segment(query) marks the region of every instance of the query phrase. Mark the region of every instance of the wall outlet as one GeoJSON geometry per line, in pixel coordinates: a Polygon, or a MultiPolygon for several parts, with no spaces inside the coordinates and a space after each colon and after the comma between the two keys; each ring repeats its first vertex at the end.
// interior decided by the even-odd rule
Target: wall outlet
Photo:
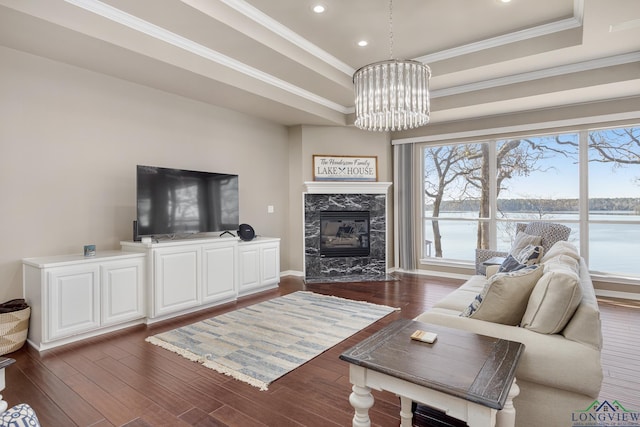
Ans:
{"type": "Polygon", "coordinates": [[[268,213],[274,213],[274,206],[272,205],[268,205],[267,210],[268,213]]]}

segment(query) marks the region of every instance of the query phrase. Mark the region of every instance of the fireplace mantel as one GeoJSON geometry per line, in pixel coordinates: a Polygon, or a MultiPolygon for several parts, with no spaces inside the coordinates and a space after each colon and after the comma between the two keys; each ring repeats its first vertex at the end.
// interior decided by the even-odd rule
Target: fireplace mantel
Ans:
{"type": "Polygon", "coordinates": [[[389,187],[393,184],[390,182],[376,182],[326,181],[313,181],[309,182],[305,182],[306,192],[310,194],[387,194],[389,187]]]}
{"type": "Polygon", "coordinates": [[[305,191],[303,195],[304,221],[305,281],[318,283],[338,281],[387,280],[387,253],[389,224],[387,220],[389,207],[389,192],[392,182],[332,181],[305,182],[305,191]],[[367,212],[369,220],[369,253],[348,255],[341,253],[322,253],[321,212],[367,212]]]}

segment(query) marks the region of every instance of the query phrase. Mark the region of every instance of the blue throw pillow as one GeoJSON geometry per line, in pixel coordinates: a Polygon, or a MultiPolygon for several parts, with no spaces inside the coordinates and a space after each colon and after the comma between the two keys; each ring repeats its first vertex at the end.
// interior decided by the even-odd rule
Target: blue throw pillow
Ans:
{"type": "Polygon", "coordinates": [[[19,404],[0,414],[0,425],[4,427],[38,427],[40,426],[38,418],[32,408],[27,404],[19,404]]]}
{"type": "Polygon", "coordinates": [[[519,262],[516,258],[511,255],[508,255],[499,268],[497,273],[516,271],[526,267],[528,266],[519,262]]]}
{"type": "Polygon", "coordinates": [[[543,254],[544,250],[542,246],[528,245],[519,252],[515,257],[516,261],[522,264],[531,265],[538,264],[543,254]]]}

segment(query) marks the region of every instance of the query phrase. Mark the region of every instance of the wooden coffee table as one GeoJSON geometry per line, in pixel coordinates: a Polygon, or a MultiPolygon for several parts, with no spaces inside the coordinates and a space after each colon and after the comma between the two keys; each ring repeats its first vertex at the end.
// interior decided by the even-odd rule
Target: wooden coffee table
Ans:
{"type": "MultiPolygon", "coordinates": [[[[15,359],[4,357],[0,357],[0,392],[4,390],[5,386],[5,369],[12,364],[15,363],[15,359]]],[[[0,395],[0,413],[4,412],[7,409],[8,405],[6,401],[4,401],[2,395],[0,395]]]]}
{"type": "Polygon", "coordinates": [[[401,318],[340,355],[340,359],[350,363],[350,381],[353,385],[349,400],[355,411],[353,427],[367,427],[371,425],[368,412],[375,402],[370,390],[385,390],[400,396],[401,406],[400,417],[402,426],[410,427],[412,423],[412,402],[418,402],[440,410],[452,417],[465,421],[470,427],[487,426],[513,427],[515,423],[515,409],[511,401],[519,392],[514,375],[524,344],[476,334],[464,331],[401,318]],[[432,345],[412,340],[410,336],[416,329],[438,333],[437,339],[432,345]]]}

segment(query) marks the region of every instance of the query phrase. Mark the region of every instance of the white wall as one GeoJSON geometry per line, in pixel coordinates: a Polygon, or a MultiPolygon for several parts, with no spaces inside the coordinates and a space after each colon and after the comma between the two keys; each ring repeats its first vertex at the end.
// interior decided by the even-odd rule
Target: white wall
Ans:
{"type": "Polygon", "coordinates": [[[135,218],[135,165],[141,164],[240,174],[240,221],[251,224],[259,235],[282,237],[282,270],[288,269],[287,225],[289,184],[288,130],[282,126],[39,57],[0,47],[0,193],[0,302],[22,296],[21,258],[60,254],[81,253],[84,244],[97,244],[97,250],[118,249],[120,241],[132,239],[132,222],[135,218]],[[267,214],[267,205],[275,205],[275,214],[267,214]]]}

